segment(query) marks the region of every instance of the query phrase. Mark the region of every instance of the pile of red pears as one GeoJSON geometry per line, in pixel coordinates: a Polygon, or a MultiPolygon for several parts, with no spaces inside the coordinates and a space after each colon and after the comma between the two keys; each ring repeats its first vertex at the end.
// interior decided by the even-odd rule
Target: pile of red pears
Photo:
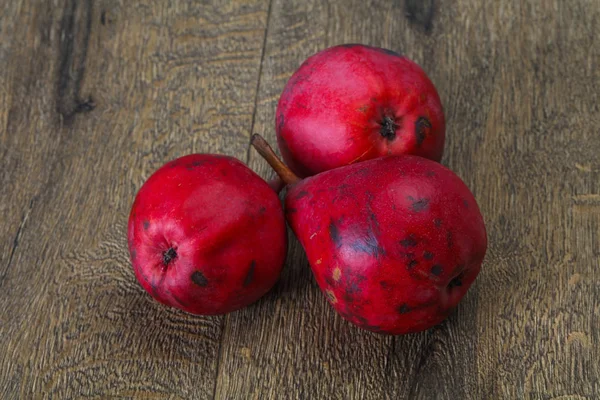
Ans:
{"type": "Polygon", "coordinates": [[[278,102],[275,125],[282,162],[264,139],[254,134],[252,144],[286,184],[284,208],[278,194],[281,184],[265,181],[236,158],[212,154],[192,154],[170,161],[155,172],[141,187],[132,206],[128,226],[128,245],[135,275],[144,289],[160,302],[193,314],[212,315],[231,312],[253,303],[270,290],[279,278],[287,253],[286,221],[303,247],[316,280],[326,299],[343,318],[366,330],[393,335],[425,330],[443,321],[463,297],[479,273],[487,248],[486,227],[474,196],[458,176],[440,164],[446,135],[443,108],[435,86],[415,62],[390,50],[356,44],[334,46],[309,57],[290,78],[278,102]]]}

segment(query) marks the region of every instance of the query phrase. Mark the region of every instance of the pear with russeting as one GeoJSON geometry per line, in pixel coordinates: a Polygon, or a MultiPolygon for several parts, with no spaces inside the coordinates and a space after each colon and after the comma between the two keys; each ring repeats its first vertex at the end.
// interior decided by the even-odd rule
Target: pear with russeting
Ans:
{"type": "Polygon", "coordinates": [[[471,191],[456,174],[436,162],[416,156],[388,156],[330,170],[301,181],[277,158],[268,144],[256,134],[252,144],[288,185],[285,203],[287,221],[305,250],[316,281],[329,302],[344,318],[362,328],[379,333],[400,334],[422,331],[442,322],[461,300],[479,273],[487,249],[487,236],[483,218],[471,191]]]}

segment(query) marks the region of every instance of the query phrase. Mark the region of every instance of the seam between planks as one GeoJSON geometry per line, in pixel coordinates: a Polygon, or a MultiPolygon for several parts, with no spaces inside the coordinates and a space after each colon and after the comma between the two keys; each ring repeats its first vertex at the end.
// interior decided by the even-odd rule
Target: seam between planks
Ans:
{"type": "Polygon", "coordinates": [[[217,362],[215,376],[215,382],[214,384],[212,398],[215,399],[218,392],[218,385],[220,373],[221,361],[223,356],[222,351],[223,353],[223,342],[226,335],[226,332],[228,316],[227,314],[223,319],[222,327],[217,354],[217,362]]]}
{"type": "Polygon", "coordinates": [[[22,218],[13,241],[11,252],[6,266],[4,270],[0,276],[0,289],[4,282],[5,278],[8,273],[13,261],[14,255],[19,244],[19,241],[22,235],[22,231],[35,203],[36,198],[35,196],[30,200],[29,207],[25,211],[22,218]]]}
{"type": "MultiPolygon", "coordinates": [[[[254,108],[251,122],[251,126],[249,138],[250,140],[254,132],[257,111],[260,86],[261,82],[263,65],[266,51],[266,47],[268,35],[271,16],[272,4],[273,0],[270,0],[268,5],[266,25],[263,40],[257,82],[256,86],[254,104],[254,108]]],[[[252,147],[249,140],[248,144],[246,158],[246,164],[250,163],[250,156],[252,147]]]]}
{"type": "MultiPolygon", "coordinates": [[[[252,118],[249,139],[253,135],[256,118],[262,71],[266,50],[266,46],[269,29],[269,25],[271,17],[272,1],[274,0],[270,0],[267,9],[267,17],[264,36],[263,39],[259,67],[257,81],[255,92],[254,107],[252,118]]],[[[214,386],[212,398],[216,400],[217,393],[219,393],[219,380],[223,354],[223,341],[225,340],[227,328],[228,315],[226,315],[223,320],[221,337],[219,343],[217,357],[217,361],[214,386]]],[[[250,156],[251,146],[249,141],[245,161],[247,165],[250,160],[250,156]]]]}

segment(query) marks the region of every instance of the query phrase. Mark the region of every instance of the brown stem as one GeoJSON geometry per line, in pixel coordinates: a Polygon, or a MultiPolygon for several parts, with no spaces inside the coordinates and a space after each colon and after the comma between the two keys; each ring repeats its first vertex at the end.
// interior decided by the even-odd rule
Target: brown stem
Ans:
{"type": "Polygon", "coordinates": [[[300,178],[293,173],[277,156],[266,140],[258,134],[253,134],[251,141],[252,145],[258,152],[269,164],[275,171],[283,181],[285,184],[290,185],[294,184],[300,181],[300,178]]]}

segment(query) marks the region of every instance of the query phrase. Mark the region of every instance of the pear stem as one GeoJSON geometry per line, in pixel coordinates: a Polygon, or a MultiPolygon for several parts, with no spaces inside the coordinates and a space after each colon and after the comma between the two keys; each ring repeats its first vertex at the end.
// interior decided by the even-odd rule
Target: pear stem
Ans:
{"type": "Polygon", "coordinates": [[[266,140],[260,134],[253,134],[251,140],[251,144],[257,151],[269,164],[275,171],[286,185],[291,185],[300,181],[300,178],[293,173],[277,156],[266,140]]]}

